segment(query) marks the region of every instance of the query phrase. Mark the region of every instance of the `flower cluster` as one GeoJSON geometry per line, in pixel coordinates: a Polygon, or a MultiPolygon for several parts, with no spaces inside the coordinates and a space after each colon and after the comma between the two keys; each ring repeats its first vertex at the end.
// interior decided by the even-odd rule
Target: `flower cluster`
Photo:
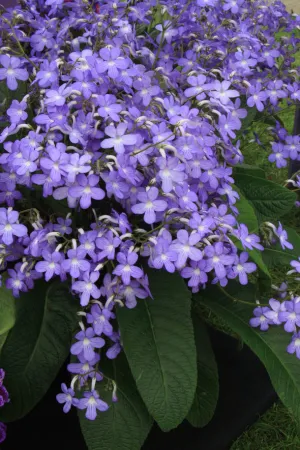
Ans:
{"type": "MultiPolygon", "coordinates": [[[[264,250],[258,235],[250,233],[246,225],[239,222],[237,203],[239,196],[233,185],[233,166],[243,161],[237,134],[247,113],[246,104],[269,115],[277,111],[281,98],[296,103],[299,84],[296,71],[290,70],[298,40],[292,35],[283,47],[273,37],[278,30],[291,31],[296,24],[279,1],[269,6],[264,0],[210,1],[202,0],[159,2],[152,0],[123,2],[107,0],[100,3],[86,0],[22,0],[22,7],[4,12],[0,17],[1,35],[0,78],[15,95],[3,117],[7,125],[0,134],[4,149],[0,156],[0,200],[4,206],[0,211],[1,266],[8,271],[7,285],[16,296],[32,288],[36,278],[70,280],[72,292],[80,297],[82,322],[71,351],[75,361],[70,363],[69,370],[74,376],[70,389],[65,384],[57,398],[67,412],[73,405],[86,411],[86,417],[92,420],[109,406],[99,398],[95,385],[103,376],[99,367],[100,357],[115,358],[121,349],[120,337],[114,321],[116,304],[134,308],[138,300],[152,295],[142,261],[153,268],[180,273],[194,293],[211,283],[227,284],[229,279],[236,279],[244,285],[257,266],[249,260],[248,249],[264,250]],[[75,384],[84,390],[83,398],[75,398],[75,384]],[[239,239],[245,251],[239,252],[235,243],[239,239]],[[25,85],[25,94],[18,94],[25,85]]],[[[116,402],[116,386],[112,385],[112,400],[116,402]]],[[[285,145],[289,145],[289,137],[284,135],[285,145]]]]}
{"type": "MultiPolygon", "coordinates": [[[[284,330],[288,333],[292,333],[291,341],[287,347],[287,352],[291,354],[295,353],[297,358],[300,359],[300,296],[288,293],[288,284],[284,281],[280,287],[273,286],[276,292],[275,298],[271,298],[269,301],[269,306],[259,306],[254,309],[254,317],[250,321],[250,325],[253,327],[258,327],[263,331],[267,331],[270,325],[276,325],[278,326],[283,325],[284,330]]],[[[300,261],[291,261],[291,266],[298,268],[297,272],[300,272],[300,261]]],[[[295,271],[291,270],[290,273],[295,271]]]]}
{"type": "MultiPolygon", "coordinates": [[[[4,379],[5,377],[5,373],[3,369],[0,369],[0,408],[4,406],[5,404],[9,402],[9,395],[6,389],[3,384],[4,379]]],[[[0,422],[0,443],[1,443],[5,440],[6,436],[6,426],[4,423],[0,422]]]]}

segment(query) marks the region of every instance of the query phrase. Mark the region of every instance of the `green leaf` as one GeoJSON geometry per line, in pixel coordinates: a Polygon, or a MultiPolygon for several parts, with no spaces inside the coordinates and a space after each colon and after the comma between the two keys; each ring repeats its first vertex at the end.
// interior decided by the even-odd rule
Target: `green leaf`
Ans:
{"type": "Polygon", "coordinates": [[[84,438],[89,450],[140,450],[140,449],[150,430],[153,421],[141,399],[131,374],[124,354],[120,354],[116,360],[110,362],[110,366],[103,369],[105,376],[114,380],[117,384],[117,392],[118,402],[112,404],[111,397],[111,383],[107,383],[105,378],[102,382],[97,384],[96,388],[101,398],[111,406],[108,411],[99,413],[95,421],[90,421],[85,418],[83,412],[79,412],[80,425],[84,438]]]}
{"type": "Polygon", "coordinates": [[[264,364],[269,374],[272,383],[280,398],[285,405],[294,415],[300,423],[300,364],[295,355],[291,355],[286,352],[286,348],[291,339],[291,335],[285,332],[282,328],[274,327],[266,332],[262,332],[255,328],[250,327],[249,320],[253,315],[253,308],[256,306],[255,301],[255,286],[249,284],[245,287],[233,282],[225,289],[214,287],[210,287],[201,293],[201,295],[195,295],[195,301],[199,301],[205,305],[215,314],[223,319],[235,333],[241,336],[245,343],[254,351],[264,364]],[[249,305],[241,302],[251,302],[249,305]]]}
{"type": "Polygon", "coordinates": [[[239,212],[239,214],[237,218],[238,222],[247,225],[248,229],[250,233],[253,233],[257,231],[259,226],[258,223],[257,217],[254,209],[250,202],[247,200],[240,190],[236,188],[236,185],[234,188],[238,193],[241,199],[237,200],[235,207],[236,206],[239,212]]]}
{"type": "Polygon", "coordinates": [[[218,399],[219,391],[218,370],[206,325],[195,313],[193,316],[194,331],[197,353],[197,362],[198,378],[196,391],[194,401],[190,410],[187,416],[187,420],[195,427],[203,427],[210,422],[214,414],[218,399]]]}
{"type": "Polygon", "coordinates": [[[36,283],[36,287],[28,293],[22,294],[20,298],[16,300],[16,324],[10,331],[2,350],[0,360],[0,366],[6,370],[6,386],[10,394],[11,402],[1,409],[0,414],[1,420],[8,421],[19,419],[28,413],[45,394],[68,355],[72,338],[73,329],[77,322],[77,301],[72,297],[66,284],[59,282],[48,283],[41,281],[36,283]]]}
{"type": "Polygon", "coordinates": [[[170,274],[164,271],[147,270],[153,299],[139,300],[137,305],[132,311],[125,308],[119,309],[117,315],[121,333],[121,338],[128,361],[139,391],[150,413],[165,432],[179,425],[186,416],[192,404],[197,383],[196,353],[190,309],[191,307],[190,294],[182,278],[177,274],[170,274]]]}
{"type": "Polygon", "coordinates": [[[288,237],[288,241],[293,245],[293,249],[282,249],[281,245],[278,243],[274,246],[270,248],[266,248],[263,253],[263,257],[264,261],[268,267],[273,267],[277,265],[281,265],[284,264],[288,265],[291,260],[297,260],[300,255],[300,237],[298,233],[293,229],[288,227],[283,227],[287,231],[288,237]]]}
{"type": "Polygon", "coordinates": [[[0,287],[0,352],[4,344],[8,335],[9,330],[14,326],[15,320],[15,300],[13,296],[11,291],[7,289],[4,285],[5,281],[4,276],[2,280],[3,286],[0,287]]]}
{"type": "Polygon", "coordinates": [[[239,174],[243,175],[246,174],[262,178],[265,178],[265,171],[261,168],[257,166],[247,164],[243,163],[245,164],[240,164],[236,166],[233,167],[233,174],[235,178],[235,174],[239,174]]]}
{"type": "MultiPolygon", "coordinates": [[[[239,223],[246,224],[250,233],[256,232],[259,226],[257,217],[255,211],[253,207],[240,191],[240,190],[235,187],[235,190],[237,190],[241,198],[236,202],[236,206],[239,211],[238,219],[239,223]]],[[[264,261],[262,256],[262,252],[255,249],[251,250],[247,249],[249,256],[256,264],[258,268],[259,272],[259,281],[261,290],[265,292],[270,289],[271,285],[271,276],[269,272],[268,268],[264,261]]],[[[238,239],[233,237],[232,240],[235,244],[238,249],[242,251],[246,251],[245,250],[242,244],[238,239]]]]}
{"type": "Polygon", "coordinates": [[[296,194],[288,189],[268,180],[253,176],[244,174],[235,174],[235,184],[243,193],[247,200],[249,200],[254,207],[259,220],[260,221],[271,219],[275,219],[289,212],[293,207],[296,200],[296,194]]]}

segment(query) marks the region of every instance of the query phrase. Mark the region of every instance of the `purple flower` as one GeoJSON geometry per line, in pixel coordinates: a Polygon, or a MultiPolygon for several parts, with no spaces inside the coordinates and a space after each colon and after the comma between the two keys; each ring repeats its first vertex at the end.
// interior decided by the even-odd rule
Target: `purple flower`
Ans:
{"type": "Polygon", "coordinates": [[[104,139],[101,143],[101,148],[108,149],[113,148],[119,154],[123,154],[125,151],[125,146],[136,144],[137,136],[133,134],[125,134],[127,127],[127,123],[120,123],[116,128],[111,125],[105,128],[105,134],[109,136],[109,139],[104,139]]]}
{"type": "Polygon", "coordinates": [[[115,343],[107,350],[106,354],[107,358],[111,359],[115,359],[118,355],[121,352],[122,348],[120,344],[120,335],[118,332],[114,332],[113,335],[110,336],[110,339],[115,343]]]}
{"type": "Polygon", "coordinates": [[[102,59],[97,60],[96,64],[96,68],[97,72],[101,74],[107,72],[109,77],[113,79],[117,78],[120,70],[127,68],[129,64],[128,60],[120,56],[121,53],[120,48],[109,48],[111,49],[105,47],[100,50],[99,54],[102,59]]]}
{"type": "Polygon", "coordinates": [[[232,271],[230,275],[229,274],[229,278],[233,277],[234,278],[238,276],[239,277],[239,281],[242,285],[246,285],[248,283],[248,279],[247,274],[250,273],[254,272],[257,268],[256,264],[255,264],[251,262],[247,262],[249,256],[247,252],[241,252],[240,256],[238,257],[237,255],[235,263],[232,267],[232,271]]]}
{"type": "Polygon", "coordinates": [[[91,161],[91,156],[87,154],[85,154],[81,156],[79,154],[75,153],[76,154],[71,154],[69,160],[67,164],[62,164],[62,170],[67,174],[67,178],[69,182],[74,183],[77,175],[89,172],[91,169],[90,163],[91,161]]]}
{"type": "Polygon", "coordinates": [[[239,97],[240,93],[236,90],[229,89],[231,82],[229,81],[215,81],[212,86],[213,90],[209,93],[213,98],[218,99],[222,104],[227,105],[230,101],[231,98],[239,97]]]}
{"type": "Polygon", "coordinates": [[[261,85],[262,84],[258,83],[254,86],[252,84],[249,89],[249,94],[252,94],[248,97],[247,102],[247,106],[252,107],[255,105],[258,111],[263,111],[264,107],[264,106],[263,102],[266,101],[267,97],[268,97],[266,92],[261,90],[261,85]]]}
{"type": "Polygon", "coordinates": [[[69,372],[80,375],[79,380],[80,386],[84,386],[89,378],[96,378],[97,381],[102,381],[103,377],[100,373],[96,371],[94,366],[98,363],[100,359],[100,355],[95,353],[95,357],[89,361],[86,360],[83,355],[77,355],[79,362],[77,363],[72,363],[68,364],[67,368],[69,372]]]}
{"type": "Polygon", "coordinates": [[[101,411],[102,412],[108,410],[109,407],[107,403],[100,399],[99,394],[94,390],[90,392],[84,392],[84,398],[80,398],[78,405],[77,404],[78,409],[86,409],[85,417],[90,420],[95,420],[97,416],[97,410],[101,411]]]}
{"type": "Polygon", "coordinates": [[[238,62],[236,63],[237,68],[241,68],[243,72],[249,72],[250,68],[255,67],[257,63],[257,60],[251,57],[251,53],[248,49],[244,51],[239,51],[235,53],[235,57],[238,62]]]}
{"type": "Polygon", "coordinates": [[[189,76],[187,79],[188,83],[193,87],[189,88],[188,88],[184,91],[184,95],[187,97],[199,96],[203,91],[208,89],[213,85],[209,84],[205,84],[206,79],[205,75],[199,74],[201,75],[195,76],[189,76]]]}
{"type": "Polygon", "coordinates": [[[266,316],[265,314],[269,311],[269,307],[258,307],[254,309],[253,313],[255,317],[250,319],[250,325],[253,327],[260,327],[261,330],[264,331],[268,330],[270,322],[270,321],[266,316]]]}
{"type": "Polygon", "coordinates": [[[268,160],[271,162],[275,162],[277,168],[282,168],[287,166],[287,160],[290,156],[288,150],[286,150],[284,145],[281,143],[274,143],[276,142],[272,143],[272,148],[273,154],[269,155],[268,160]]]}
{"type": "Polygon", "coordinates": [[[75,337],[78,341],[71,346],[71,354],[76,355],[83,355],[87,361],[91,361],[95,357],[95,353],[94,348],[101,349],[105,344],[105,340],[100,337],[95,337],[95,333],[93,328],[89,327],[84,332],[83,330],[76,334],[75,337]]]}
{"type": "Polygon", "coordinates": [[[69,195],[74,198],[80,198],[80,205],[82,209],[86,209],[90,207],[93,199],[97,200],[101,200],[105,197],[105,193],[100,187],[96,187],[99,183],[99,176],[95,175],[89,175],[88,177],[83,174],[79,174],[76,178],[77,184],[69,188],[69,195]]]}
{"type": "Polygon", "coordinates": [[[283,249],[287,248],[289,249],[293,249],[293,245],[287,241],[288,237],[287,233],[283,228],[281,223],[279,221],[279,225],[277,229],[276,228],[276,233],[279,239],[280,244],[283,249]]]}
{"type": "Polygon", "coordinates": [[[225,11],[229,11],[229,10],[234,14],[238,13],[240,8],[239,8],[244,2],[244,0],[225,0],[225,5],[224,3],[223,8],[225,11]]]}
{"type": "Polygon", "coordinates": [[[215,270],[216,276],[220,279],[226,277],[227,273],[226,267],[232,265],[235,260],[235,255],[231,254],[227,254],[224,246],[222,242],[217,242],[216,244],[207,246],[204,251],[206,257],[207,271],[215,270]]]}
{"type": "Polygon", "coordinates": [[[86,253],[83,249],[79,248],[77,249],[71,249],[67,251],[68,258],[63,261],[61,265],[64,270],[64,271],[69,272],[72,277],[74,278],[78,278],[82,272],[85,272],[90,270],[90,262],[85,259],[86,253]]]}
{"type": "Polygon", "coordinates": [[[285,309],[284,303],[282,303],[275,299],[271,298],[269,301],[270,309],[264,313],[266,317],[270,320],[272,324],[279,325],[281,324],[281,321],[279,319],[278,315],[280,311],[284,311],[285,309]]]}
{"type": "Polygon", "coordinates": [[[10,118],[11,123],[18,123],[27,119],[28,115],[25,110],[27,109],[27,103],[24,101],[20,102],[16,100],[13,100],[10,106],[7,111],[7,114],[10,118]]]}
{"type": "Polygon", "coordinates": [[[139,103],[142,102],[145,107],[149,105],[153,97],[158,94],[160,90],[159,86],[153,85],[152,86],[150,80],[144,79],[146,80],[136,80],[133,84],[133,85],[137,92],[135,94],[134,98],[138,104],[139,103]]]}
{"type": "Polygon", "coordinates": [[[100,291],[97,287],[95,283],[99,278],[100,273],[95,271],[90,273],[89,272],[85,272],[82,277],[82,280],[74,282],[72,285],[72,290],[80,293],[80,302],[81,306],[86,306],[89,302],[91,297],[94,299],[98,299],[100,296],[100,291]]]}
{"type": "Polygon", "coordinates": [[[97,238],[96,243],[97,249],[98,247],[101,251],[98,255],[98,261],[100,261],[105,258],[107,257],[108,259],[113,260],[115,256],[115,249],[120,246],[121,241],[119,238],[114,235],[113,235],[112,231],[108,231],[104,237],[97,238]]]}
{"type": "Polygon", "coordinates": [[[71,91],[71,88],[69,87],[65,84],[64,84],[55,89],[51,89],[46,91],[47,100],[46,98],[45,103],[46,105],[57,106],[61,106],[65,104],[67,98],[71,91]]]}
{"type": "Polygon", "coordinates": [[[185,168],[183,164],[181,164],[177,158],[169,158],[167,159],[162,157],[157,159],[156,163],[160,169],[158,175],[162,183],[162,189],[165,193],[169,193],[173,190],[173,186],[178,183],[182,183],[186,177],[184,170],[185,168]]]}
{"type": "Polygon", "coordinates": [[[99,336],[103,333],[107,336],[111,336],[113,333],[113,328],[110,322],[110,320],[115,318],[115,314],[111,310],[111,308],[102,308],[97,304],[93,304],[90,313],[87,314],[87,322],[94,328],[95,334],[99,336]]]}
{"type": "Polygon", "coordinates": [[[181,272],[181,276],[184,278],[188,278],[189,279],[188,284],[188,286],[193,288],[197,287],[201,284],[205,284],[208,280],[208,277],[206,273],[206,260],[202,260],[197,262],[195,261],[191,261],[189,266],[184,267],[181,272]]]}
{"type": "Polygon", "coordinates": [[[16,57],[7,55],[0,55],[0,64],[4,67],[0,69],[0,80],[7,79],[7,85],[10,90],[17,90],[18,86],[17,80],[25,81],[28,79],[29,75],[26,69],[19,68],[22,64],[20,59],[16,57]]]}
{"type": "Polygon", "coordinates": [[[279,100],[283,98],[287,97],[287,93],[282,89],[283,85],[283,81],[279,80],[274,80],[276,81],[271,81],[268,83],[268,87],[267,94],[272,105],[277,105],[278,101],[279,100]]]}
{"type": "Polygon", "coordinates": [[[290,343],[287,347],[287,352],[291,354],[297,353],[296,354],[296,356],[299,360],[300,358],[300,332],[294,334],[290,343]]]}
{"type": "Polygon", "coordinates": [[[150,295],[146,291],[146,290],[142,288],[141,284],[137,281],[132,279],[130,285],[124,286],[121,291],[121,293],[125,300],[125,304],[127,308],[131,309],[135,307],[137,303],[136,297],[137,298],[141,299],[145,299],[150,295]]]}
{"type": "Polygon", "coordinates": [[[50,144],[47,148],[48,157],[41,157],[40,164],[43,169],[46,169],[47,173],[49,173],[51,178],[54,182],[59,182],[65,173],[63,169],[63,165],[68,161],[68,156],[65,152],[65,147],[63,143],[58,143],[56,147],[51,145],[50,144]]]}
{"type": "Polygon", "coordinates": [[[25,225],[20,224],[16,223],[19,217],[19,213],[11,209],[0,208],[0,235],[2,238],[3,243],[8,245],[12,244],[14,239],[13,236],[22,237],[27,235],[27,229],[25,225]]]}
{"type": "Polygon", "coordinates": [[[260,243],[260,237],[254,234],[249,234],[247,226],[243,224],[241,224],[238,229],[237,236],[238,238],[241,242],[244,248],[249,248],[251,251],[254,247],[255,248],[262,251],[264,250],[264,248],[260,243]]]}
{"type": "Polygon", "coordinates": [[[156,212],[161,212],[166,210],[168,206],[167,202],[163,200],[158,200],[159,190],[155,187],[151,187],[148,191],[137,193],[137,199],[142,203],[138,203],[132,206],[132,211],[136,214],[144,214],[144,221],[148,224],[152,224],[157,221],[156,212]]]}
{"type": "Polygon", "coordinates": [[[194,261],[198,261],[202,259],[203,255],[200,249],[196,248],[196,244],[200,241],[200,236],[196,233],[191,233],[190,236],[186,230],[179,230],[177,233],[177,237],[170,246],[170,250],[177,252],[177,260],[175,264],[178,269],[182,268],[185,265],[188,258],[194,261]]]}
{"type": "Polygon", "coordinates": [[[110,94],[106,94],[105,96],[99,96],[98,99],[98,103],[100,107],[98,111],[99,116],[105,118],[105,119],[109,117],[114,121],[119,122],[121,117],[117,114],[122,111],[122,107],[121,105],[117,103],[117,100],[115,96],[110,94]]]}
{"type": "Polygon", "coordinates": [[[66,234],[68,235],[72,233],[72,229],[70,225],[72,224],[72,219],[66,218],[68,219],[64,219],[59,217],[58,219],[57,217],[57,224],[54,224],[54,231],[56,231],[63,235],[66,234]]]}
{"type": "Polygon", "coordinates": [[[46,249],[42,251],[42,256],[44,259],[44,261],[40,261],[36,263],[35,270],[39,273],[45,273],[45,280],[48,281],[55,275],[59,275],[61,272],[61,267],[62,255],[58,252],[54,251],[56,252],[51,253],[47,250],[46,249]]]}
{"type": "Polygon", "coordinates": [[[189,224],[192,229],[196,231],[200,236],[200,238],[202,238],[206,235],[210,233],[211,233],[215,226],[215,222],[213,218],[211,217],[207,217],[203,218],[196,212],[192,214],[192,218],[189,220],[189,224]]]}
{"type": "Polygon", "coordinates": [[[155,246],[152,262],[153,266],[157,269],[165,268],[169,273],[175,272],[175,266],[174,264],[177,259],[177,252],[174,250],[170,250],[170,245],[172,241],[172,236],[168,231],[164,231],[162,235],[158,240],[157,244],[155,246]]]}
{"type": "MultiPolygon", "coordinates": [[[[299,273],[300,273],[300,262],[295,260],[292,260],[290,263],[291,266],[294,267],[295,270],[299,273]]],[[[300,261],[300,256],[299,259],[300,261]]]]}
{"type": "Polygon", "coordinates": [[[75,394],[74,390],[70,388],[67,388],[66,384],[62,382],[61,387],[63,393],[58,394],[56,397],[58,403],[63,404],[64,402],[63,411],[64,413],[68,413],[70,410],[72,405],[77,407],[79,400],[76,398],[74,398],[75,394]]]}
{"type": "Polygon", "coordinates": [[[44,60],[40,67],[41,70],[38,71],[35,79],[38,81],[39,86],[43,88],[46,87],[50,86],[57,80],[58,76],[57,63],[56,61],[52,61],[50,62],[46,60],[44,60]]]}
{"type": "Polygon", "coordinates": [[[282,322],[284,322],[284,328],[286,332],[295,332],[296,330],[296,326],[300,326],[300,302],[298,303],[297,303],[293,301],[286,301],[285,304],[285,311],[280,311],[278,315],[278,319],[282,322]]]}
{"type": "Polygon", "coordinates": [[[119,252],[117,255],[117,260],[119,263],[114,270],[113,274],[121,276],[122,280],[125,285],[129,285],[132,278],[140,279],[143,275],[143,270],[138,267],[134,265],[138,259],[138,256],[136,252],[128,252],[127,256],[124,252],[119,252]]]}
{"type": "Polygon", "coordinates": [[[284,149],[288,152],[290,157],[292,160],[296,160],[299,158],[300,152],[300,137],[298,136],[287,136],[285,140],[285,142],[284,149]]]}
{"type": "Polygon", "coordinates": [[[269,48],[263,52],[261,60],[264,62],[265,61],[270,68],[274,66],[275,62],[274,59],[280,56],[280,52],[278,50],[274,49],[269,49],[269,48]]]}

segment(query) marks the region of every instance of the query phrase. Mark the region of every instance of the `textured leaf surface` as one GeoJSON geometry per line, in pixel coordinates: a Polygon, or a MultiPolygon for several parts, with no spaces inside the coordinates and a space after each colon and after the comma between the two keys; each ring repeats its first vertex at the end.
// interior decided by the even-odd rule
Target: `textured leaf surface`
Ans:
{"type": "Polygon", "coordinates": [[[108,370],[104,370],[104,374],[108,377],[116,381],[118,388],[117,393],[118,403],[111,403],[111,391],[107,389],[107,384],[105,380],[97,384],[97,389],[101,398],[107,402],[110,406],[108,411],[99,413],[95,421],[90,421],[85,418],[83,412],[79,413],[80,426],[85,440],[89,450],[140,450],[140,449],[150,430],[153,421],[148,412],[138,392],[127,363],[125,355],[121,353],[115,361],[112,361],[108,370]]]}
{"type": "Polygon", "coordinates": [[[295,356],[287,353],[286,348],[292,337],[281,328],[275,326],[265,333],[250,327],[249,320],[252,316],[252,311],[255,306],[255,288],[252,284],[244,288],[236,283],[230,283],[229,287],[225,290],[221,290],[217,287],[211,287],[207,289],[200,295],[195,295],[195,300],[204,304],[225,321],[233,331],[240,335],[246,344],[254,351],[264,364],[268,372],[273,385],[283,403],[287,406],[300,423],[300,366],[299,361],[295,356]],[[253,303],[253,306],[242,303],[238,301],[245,301],[253,303]]]}
{"type": "Polygon", "coordinates": [[[15,300],[10,290],[6,289],[4,285],[4,280],[2,280],[3,285],[0,288],[0,351],[4,344],[8,334],[9,330],[14,326],[15,320],[15,300]]]}
{"type": "Polygon", "coordinates": [[[218,370],[213,350],[211,346],[210,339],[207,330],[206,324],[195,315],[193,317],[194,331],[197,353],[197,364],[198,378],[196,391],[193,404],[188,414],[187,419],[194,427],[203,427],[210,422],[214,414],[218,399],[219,391],[218,370]]]}
{"type": "Polygon", "coordinates": [[[245,196],[252,204],[260,221],[270,219],[277,219],[281,216],[289,212],[293,206],[296,200],[296,194],[293,192],[271,181],[250,175],[243,174],[235,174],[235,183],[245,196]]]}
{"type": "Polygon", "coordinates": [[[288,241],[293,245],[293,249],[283,249],[279,243],[273,247],[265,249],[263,253],[263,258],[265,262],[269,267],[273,267],[277,265],[289,264],[291,260],[298,260],[300,253],[300,237],[298,233],[293,229],[288,227],[283,227],[287,231],[288,237],[288,241]]]}
{"type": "Polygon", "coordinates": [[[239,174],[244,175],[244,174],[258,177],[265,178],[265,171],[261,168],[254,165],[244,164],[238,164],[237,166],[233,167],[233,173],[235,178],[235,174],[239,174]]]}
{"type": "Polygon", "coordinates": [[[247,225],[249,232],[252,233],[256,232],[258,228],[258,222],[256,214],[254,209],[250,202],[246,199],[242,192],[234,186],[234,189],[238,191],[240,198],[236,203],[235,207],[236,206],[239,212],[238,219],[237,217],[238,222],[247,225]]]}
{"type": "Polygon", "coordinates": [[[11,402],[1,409],[0,414],[1,420],[8,421],[19,419],[29,412],[47,391],[69,353],[73,329],[77,322],[77,303],[75,298],[70,295],[68,287],[64,284],[59,282],[50,283],[38,282],[33,290],[26,294],[22,294],[20,298],[16,300],[16,323],[9,333],[1,353],[0,364],[6,371],[6,386],[10,394],[11,402]]]}
{"type": "Polygon", "coordinates": [[[193,329],[190,311],[190,294],[184,282],[179,275],[160,271],[149,270],[150,289],[154,299],[139,300],[137,307],[131,310],[124,308],[119,310],[118,317],[124,349],[133,375],[140,393],[150,413],[162,429],[166,431],[176,427],[186,416],[192,404],[196,387],[197,378],[196,361],[196,351],[193,334],[193,329]]]}

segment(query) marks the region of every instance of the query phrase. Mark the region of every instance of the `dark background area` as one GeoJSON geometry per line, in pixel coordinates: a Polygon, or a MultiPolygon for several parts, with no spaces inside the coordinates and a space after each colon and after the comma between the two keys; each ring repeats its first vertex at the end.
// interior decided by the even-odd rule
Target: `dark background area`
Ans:
{"type": "MultiPolygon", "coordinates": [[[[235,439],[265,411],[271,406],[276,399],[276,395],[272,387],[267,373],[262,364],[246,345],[240,351],[238,341],[218,331],[211,330],[211,337],[219,368],[220,388],[220,396],[215,415],[209,425],[202,429],[193,428],[188,423],[184,423],[175,430],[168,433],[161,432],[157,426],[153,428],[142,450],[164,450],[169,447],[175,450],[227,450],[235,439]]],[[[87,448],[82,437],[75,409],[73,408],[69,414],[64,414],[61,406],[56,401],[56,394],[60,392],[60,382],[68,382],[66,370],[62,370],[44,398],[34,409],[31,413],[21,420],[8,424],[7,440],[1,445],[1,450],[23,450],[24,445],[32,450],[48,450],[59,449],[86,450],[87,448]]]]}

